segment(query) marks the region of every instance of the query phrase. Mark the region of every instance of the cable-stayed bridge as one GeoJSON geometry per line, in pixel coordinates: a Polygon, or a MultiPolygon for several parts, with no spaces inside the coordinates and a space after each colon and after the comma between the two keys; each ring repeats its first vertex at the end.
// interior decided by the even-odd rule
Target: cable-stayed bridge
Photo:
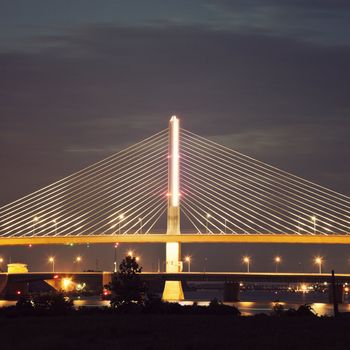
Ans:
{"type": "Polygon", "coordinates": [[[99,162],[0,208],[0,245],[32,244],[130,242],[214,242],[295,243],[350,243],[350,197],[341,194],[271,166],[180,128],[178,118],[172,117],[170,127],[99,162]]]}
{"type": "MultiPolygon", "coordinates": [[[[235,151],[181,128],[178,119],[174,116],[170,119],[169,128],[156,134],[82,170],[0,208],[0,245],[130,242],[141,243],[166,243],[166,272],[176,276],[182,269],[180,248],[182,243],[232,243],[236,242],[267,243],[318,243],[345,244],[350,243],[350,197],[341,194],[281,170],[235,151]]],[[[164,287],[163,298],[167,300],[180,300],[184,297],[180,280],[167,280],[164,287]]]]}

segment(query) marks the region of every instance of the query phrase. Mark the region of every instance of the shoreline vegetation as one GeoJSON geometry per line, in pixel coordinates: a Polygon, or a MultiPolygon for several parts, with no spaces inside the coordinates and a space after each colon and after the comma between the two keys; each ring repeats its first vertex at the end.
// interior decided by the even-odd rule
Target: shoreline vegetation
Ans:
{"type": "Polygon", "coordinates": [[[3,307],[0,311],[1,349],[77,349],[110,349],[112,345],[117,348],[157,350],[188,349],[282,349],[346,349],[350,341],[350,317],[346,314],[340,314],[338,318],[327,316],[317,316],[310,305],[305,304],[296,309],[284,309],[282,305],[277,303],[269,314],[258,314],[254,316],[241,316],[237,308],[223,304],[214,299],[208,306],[200,306],[196,304],[183,306],[177,303],[169,303],[154,299],[141,304],[133,303],[123,305],[97,308],[82,307],[75,309],[71,300],[61,293],[28,297],[21,297],[15,306],[3,307]]]}

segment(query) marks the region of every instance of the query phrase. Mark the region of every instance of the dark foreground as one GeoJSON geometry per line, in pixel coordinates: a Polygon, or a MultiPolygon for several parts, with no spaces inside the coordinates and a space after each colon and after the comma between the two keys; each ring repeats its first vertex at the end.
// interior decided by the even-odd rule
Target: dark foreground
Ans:
{"type": "Polygon", "coordinates": [[[1,349],[65,349],[159,349],[163,350],[180,349],[188,350],[193,349],[300,349],[348,349],[350,344],[350,319],[288,317],[284,318],[267,316],[245,317],[233,317],[229,315],[168,315],[136,314],[116,314],[94,313],[59,316],[0,317],[1,349]]]}

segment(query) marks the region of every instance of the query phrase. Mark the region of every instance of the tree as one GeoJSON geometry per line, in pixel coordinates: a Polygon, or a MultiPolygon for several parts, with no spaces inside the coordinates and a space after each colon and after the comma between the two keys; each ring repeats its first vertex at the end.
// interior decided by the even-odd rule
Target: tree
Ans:
{"type": "Polygon", "coordinates": [[[141,273],[142,269],[136,261],[136,257],[126,256],[122,261],[119,266],[119,272],[112,274],[112,281],[105,287],[112,292],[111,307],[119,307],[123,305],[143,304],[144,300],[145,286],[141,279],[139,274],[141,273]]]}

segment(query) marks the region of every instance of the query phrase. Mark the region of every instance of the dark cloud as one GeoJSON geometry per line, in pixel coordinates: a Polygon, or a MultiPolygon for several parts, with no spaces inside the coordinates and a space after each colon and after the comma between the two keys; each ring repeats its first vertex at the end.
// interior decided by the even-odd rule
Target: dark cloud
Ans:
{"type": "Polygon", "coordinates": [[[285,37],[288,36],[303,41],[311,41],[321,43],[327,45],[349,45],[350,25],[349,27],[350,7],[349,1],[343,0],[317,0],[313,1],[301,0],[266,0],[262,1],[256,0],[242,0],[234,1],[224,0],[212,1],[208,0],[207,5],[216,15],[216,23],[222,27],[245,32],[259,32],[268,35],[285,37]]]}
{"type": "MultiPolygon", "coordinates": [[[[9,179],[19,183],[18,192],[30,192],[34,177],[36,186],[66,174],[166,127],[169,116],[175,112],[183,118],[183,126],[205,136],[213,137],[248,153],[292,170],[300,170],[298,166],[290,165],[312,154],[315,159],[327,159],[326,164],[317,165],[320,173],[313,174],[313,168],[303,173],[324,184],[323,172],[329,173],[327,164],[342,166],[349,144],[344,134],[349,124],[348,116],[350,109],[348,92],[350,48],[325,46],[257,34],[242,34],[200,26],[159,25],[142,27],[112,26],[88,26],[65,34],[35,40],[39,51],[4,53],[0,55],[0,72],[2,83],[0,88],[1,142],[1,158],[6,162],[2,172],[3,202],[20,194],[6,189],[9,179]],[[30,177],[23,179],[22,174],[31,166],[30,177]]],[[[338,186],[342,189],[346,179],[340,179],[338,186]]]]}

